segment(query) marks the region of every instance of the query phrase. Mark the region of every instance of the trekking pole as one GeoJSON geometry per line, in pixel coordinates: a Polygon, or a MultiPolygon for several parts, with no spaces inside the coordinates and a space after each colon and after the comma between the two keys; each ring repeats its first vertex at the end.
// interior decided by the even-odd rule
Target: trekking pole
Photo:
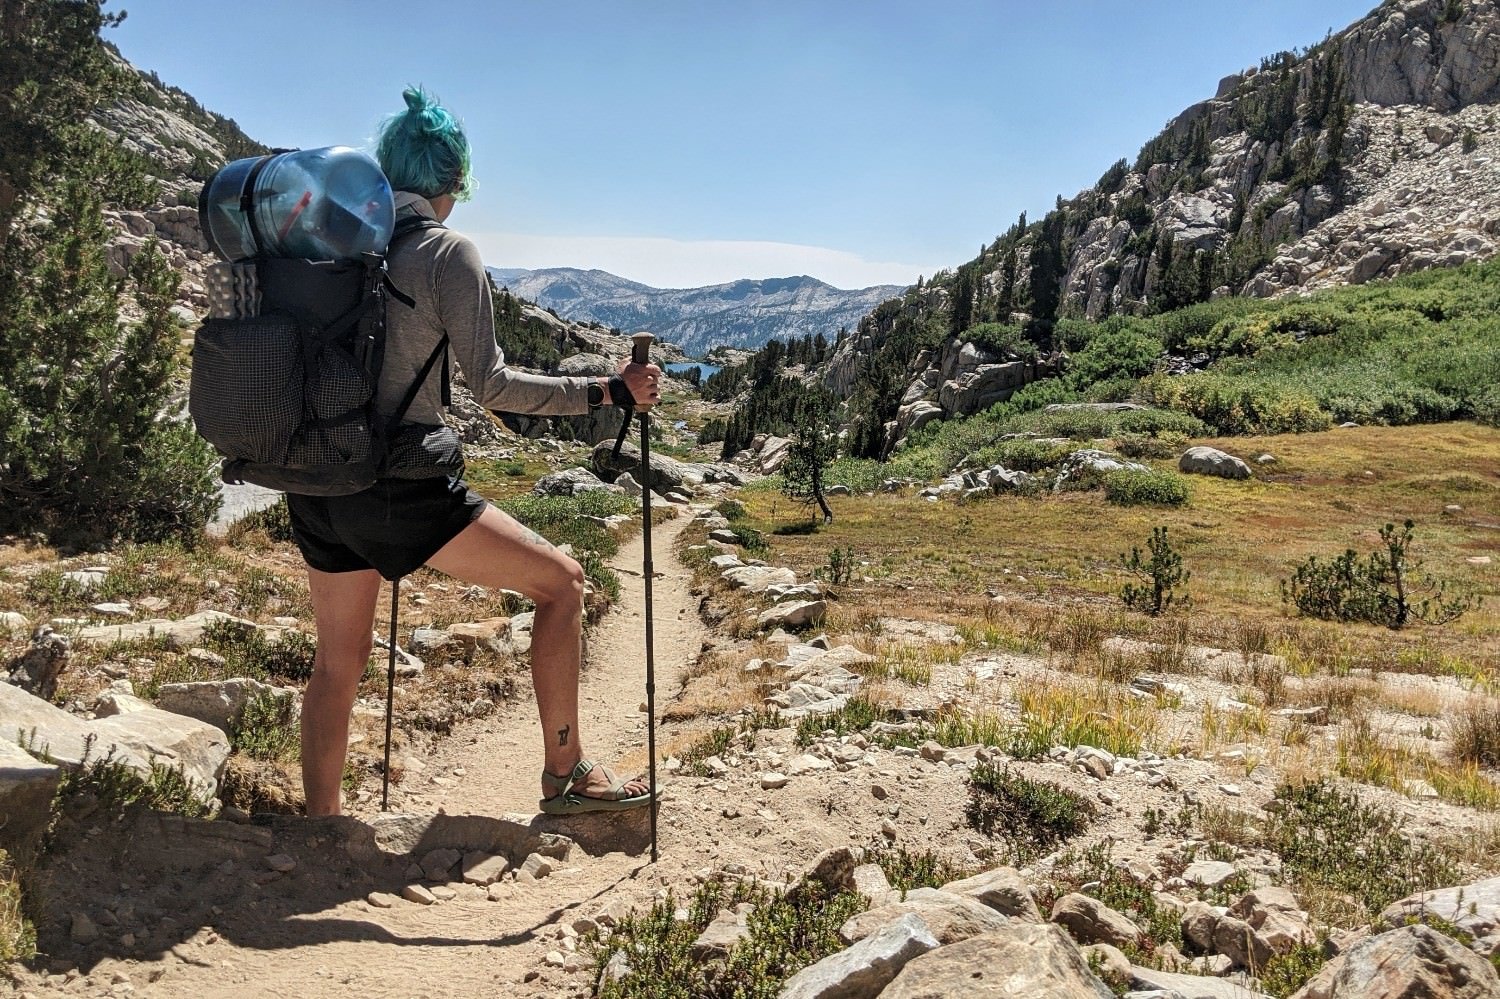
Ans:
{"type": "MultiPolygon", "coordinates": [[[[641,481],[643,492],[643,570],[645,611],[646,691],[647,696],[650,811],[651,863],[658,861],[658,841],[657,830],[658,810],[655,742],[653,609],[652,605],[653,567],[651,539],[651,484],[649,451],[650,417],[648,410],[638,413],[641,436],[641,481]]],[[[640,332],[633,335],[632,362],[639,364],[650,364],[649,350],[654,338],[650,332],[640,332]]]]}
{"type": "Polygon", "coordinates": [[[382,787],[381,810],[387,812],[390,771],[391,743],[393,715],[392,710],[394,683],[396,672],[398,612],[400,579],[392,580],[391,611],[390,628],[388,638],[389,644],[388,677],[385,718],[384,760],[382,776],[382,787]]]}

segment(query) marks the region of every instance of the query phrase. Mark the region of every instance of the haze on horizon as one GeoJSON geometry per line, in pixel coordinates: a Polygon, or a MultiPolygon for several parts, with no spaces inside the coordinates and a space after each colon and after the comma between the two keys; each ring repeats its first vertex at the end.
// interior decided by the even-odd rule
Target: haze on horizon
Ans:
{"type": "Polygon", "coordinates": [[[124,25],[105,34],[127,58],[273,146],[365,145],[410,82],[427,85],[465,121],[474,147],[478,192],[451,218],[495,267],[599,269],[658,288],[677,288],[807,274],[842,289],[908,282],[968,259],[1025,211],[1031,219],[1095,181],[1116,158],[1130,157],[1176,113],[1213,93],[1217,80],[1279,50],[1306,47],[1366,14],[1375,0],[1274,0],[1229,5],[1162,0],[1129,8],[1081,0],[1046,7],[965,0],[921,5],[874,0],[855,10],[837,0],[763,0],[728,6],[582,0],[567,5],[443,0],[417,8],[389,0],[263,1],[248,26],[237,26],[219,5],[130,0],[124,25]]]}

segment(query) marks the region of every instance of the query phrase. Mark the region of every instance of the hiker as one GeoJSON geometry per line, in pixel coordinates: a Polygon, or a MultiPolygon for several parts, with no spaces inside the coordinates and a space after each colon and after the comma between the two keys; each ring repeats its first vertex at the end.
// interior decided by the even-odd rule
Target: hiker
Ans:
{"type": "MultiPolygon", "coordinates": [[[[424,564],[470,584],[518,591],[536,603],[530,665],[544,739],[541,807],[551,814],[648,806],[652,794],[643,778],[625,780],[585,758],[578,715],[583,572],[579,563],[466,487],[459,438],[441,422],[448,399],[449,353],[458,362],[477,401],[490,410],[542,415],[583,414],[607,401],[645,409],[659,401],[660,368],[653,364],[625,363],[613,378],[547,377],[508,369],[495,341],[489,284],[478,250],[464,236],[436,224],[412,234],[389,252],[390,282],[416,302],[413,307],[394,300],[388,304],[386,352],[377,392],[377,411],[396,414],[410,388],[417,386],[391,450],[386,476],[362,492],[333,498],[287,494],[294,538],[306,561],[317,632],[317,654],[303,704],[301,727],[303,782],[308,815],[338,814],[352,704],[371,651],[375,603],[382,578],[394,581],[424,564]],[[441,362],[423,378],[424,362],[441,353],[441,362]]],[[[459,121],[420,87],[405,90],[406,109],[383,122],[376,155],[395,192],[397,220],[413,215],[441,222],[473,191],[469,144],[459,121]]]]}

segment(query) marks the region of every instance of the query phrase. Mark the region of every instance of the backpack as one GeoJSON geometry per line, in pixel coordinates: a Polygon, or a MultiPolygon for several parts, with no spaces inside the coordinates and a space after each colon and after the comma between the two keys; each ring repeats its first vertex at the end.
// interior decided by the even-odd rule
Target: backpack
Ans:
{"type": "MultiPolygon", "coordinates": [[[[399,220],[384,255],[366,252],[361,260],[325,261],[263,257],[210,267],[210,314],[195,332],[188,408],[199,434],[223,457],[222,479],[231,485],[248,482],[284,492],[315,496],[347,495],[368,488],[384,473],[393,433],[435,365],[446,358],[448,339],[443,336],[393,414],[385,418],[374,410],[385,347],[387,298],[392,297],[412,308],[416,303],[388,281],[385,258],[402,238],[423,229],[443,227],[435,220],[410,216],[399,220]]],[[[442,370],[446,390],[447,363],[442,370]]]]}

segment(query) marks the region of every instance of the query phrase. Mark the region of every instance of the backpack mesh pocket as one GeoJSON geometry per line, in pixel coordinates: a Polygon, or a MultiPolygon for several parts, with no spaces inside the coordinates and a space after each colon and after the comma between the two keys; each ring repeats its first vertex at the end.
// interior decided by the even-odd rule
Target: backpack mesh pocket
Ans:
{"type": "Polygon", "coordinates": [[[295,321],[279,315],[236,319],[208,319],[198,328],[193,347],[189,410],[199,433],[226,457],[258,463],[283,462],[304,413],[301,338],[295,321]]]}
{"type": "Polygon", "coordinates": [[[373,392],[373,386],[361,367],[347,351],[338,346],[327,346],[319,353],[316,375],[308,384],[306,395],[310,417],[300,433],[294,437],[287,455],[287,464],[293,466],[322,466],[365,462],[372,457],[372,433],[368,422],[366,406],[373,392]]]}

